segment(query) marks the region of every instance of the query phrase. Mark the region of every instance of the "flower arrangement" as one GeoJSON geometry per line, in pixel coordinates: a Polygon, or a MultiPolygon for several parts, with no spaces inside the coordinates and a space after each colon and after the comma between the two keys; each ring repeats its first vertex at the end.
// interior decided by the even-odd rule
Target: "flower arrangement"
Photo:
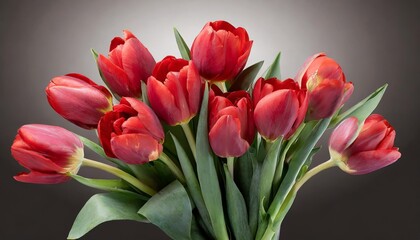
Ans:
{"type": "Polygon", "coordinates": [[[175,36],[182,58],[168,56],[158,62],[134,34],[125,29],[123,38],[115,37],[111,42],[108,57],[92,51],[101,77],[108,88],[97,84],[85,76],[75,73],[53,78],[45,90],[50,106],[64,118],[82,128],[96,130],[99,142],[93,141],[57,126],[30,124],[20,127],[11,148],[12,156],[30,172],[15,175],[17,181],[42,184],[57,184],[73,179],[87,186],[103,191],[93,196],[80,211],[67,239],[79,239],[97,225],[110,220],[130,220],[153,223],[174,239],[277,239],[280,233],[280,226],[302,185],[319,172],[335,166],[352,175],[364,174],[380,169],[398,160],[402,154],[394,147],[395,131],[384,117],[372,113],[380,101],[387,87],[383,86],[354,106],[344,111],[343,107],[353,92],[353,84],[347,81],[339,64],[324,53],[315,54],[307,59],[295,78],[280,80],[280,53],[263,74],[259,74],[264,62],[259,62],[245,68],[253,44],[244,28],[236,27],[225,21],[208,22],[195,39],[190,49],[176,29],[175,36]],[[333,128],[329,143],[330,159],[311,169],[312,159],[319,150],[317,142],[328,128],[333,128]],[[78,175],[80,167],[93,167],[109,173],[116,178],[96,179],[78,175]],[[110,163],[84,158],[85,146],[110,163]]]}

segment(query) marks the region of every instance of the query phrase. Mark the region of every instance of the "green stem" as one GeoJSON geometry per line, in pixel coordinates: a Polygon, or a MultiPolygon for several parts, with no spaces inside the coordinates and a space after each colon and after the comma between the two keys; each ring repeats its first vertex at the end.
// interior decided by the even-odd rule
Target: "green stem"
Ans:
{"type": "Polygon", "coordinates": [[[143,183],[136,178],[129,174],[115,167],[96,161],[84,158],[82,164],[82,166],[86,166],[103,170],[104,171],[114,175],[126,181],[140,190],[146,193],[151,196],[156,195],[156,191],[147,185],[143,183]]]}
{"type": "Polygon", "coordinates": [[[188,123],[183,123],[185,124],[181,124],[181,126],[183,130],[189,144],[191,150],[195,160],[196,158],[196,144],[194,136],[188,123]]]}
{"type": "Polygon", "coordinates": [[[317,174],[322,171],[332,167],[336,166],[336,162],[330,159],[331,160],[329,160],[313,168],[305,174],[304,175],[300,180],[296,182],[294,187],[292,190],[292,191],[297,192],[304,183],[317,174]]]}
{"type": "Polygon", "coordinates": [[[232,177],[233,180],[234,178],[234,166],[235,158],[233,157],[227,157],[227,165],[230,173],[232,177]]]}
{"type": "Polygon", "coordinates": [[[160,161],[161,159],[171,171],[182,184],[185,185],[185,178],[182,172],[178,167],[172,160],[172,159],[163,152],[162,152],[160,156],[159,157],[160,161]]]}

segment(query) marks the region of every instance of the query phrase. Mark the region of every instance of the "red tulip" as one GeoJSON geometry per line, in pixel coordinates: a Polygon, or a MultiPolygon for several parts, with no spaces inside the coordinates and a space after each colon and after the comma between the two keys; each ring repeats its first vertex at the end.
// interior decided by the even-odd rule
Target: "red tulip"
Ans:
{"type": "Polygon", "coordinates": [[[28,173],[22,173],[13,177],[18,181],[30,183],[47,184],[52,184],[64,182],[70,179],[67,173],[76,174],[81,166],[84,157],[83,144],[79,138],[71,132],[63,128],[55,126],[36,124],[29,124],[21,127],[11,147],[12,156],[24,167],[31,171],[28,173]]]}
{"type": "Polygon", "coordinates": [[[254,117],[256,126],[259,133],[267,140],[273,141],[280,137],[284,137],[287,139],[291,136],[303,121],[307,110],[307,102],[306,91],[300,89],[298,84],[292,79],[281,81],[276,78],[266,79],[260,78],[256,83],[253,92],[254,106],[255,104],[254,117]]]}
{"type": "Polygon", "coordinates": [[[112,95],[105,87],[98,85],[88,78],[80,74],[73,73],[53,78],[46,89],[46,93],[48,101],[53,109],[64,118],[77,125],[83,128],[90,129],[96,128],[101,117],[107,112],[112,110],[112,95]]]}
{"type": "Polygon", "coordinates": [[[113,92],[122,97],[141,97],[141,81],[146,82],[148,78],[151,74],[156,62],[151,54],[145,46],[128,30],[123,30],[125,38],[115,37],[111,42],[109,55],[109,59],[102,55],[99,55],[98,60],[98,66],[104,78],[104,80],[113,92]]]}
{"type": "Polygon", "coordinates": [[[240,27],[236,28],[229,23],[224,21],[216,21],[207,23],[193,42],[191,50],[191,58],[199,70],[200,74],[205,78],[212,81],[222,81],[232,79],[238,75],[244,67],[248,59],[253,41],[250,41],[246,30],[240,27]]]}
{"type": "Polygon", "coordinates": [[[209,104],[209,138],[210,144],[215,154],[221,157],[238,157],[244,154],[248,149],[252,143],[255,135],[255,131],[253,117],[253,108],[251,99],[248,93],[244,91],[240,91],[223,94],[216,90],[217,94],[212,90],[210,93],[209,104]]]}
{"type": "Polygon", "coordinates": [[[302,89],[307,89],[309,97],[308,118],[312,120],[317,120],[330,117],[349,99],[353,91],[353,84],[350,82],[346,82],[344,74],[338,63],[334,60],[328,57],[324,53],[320,53],[308,58],[295,80],[300,82],[302,89]]]}
{"type": "Polygon", "coordinates": [[[148,78],[147,91],[148,98],[152,108],[158,116],[168,124],[171,125],[175,125],[185,123],[197,114],[202,98],[202,88],[203,84],[200,76],[195,66],[192,61],[188,61],[181,59],[177,59],[172,56],[168,56],[156,65],[152,76],[148,78]]]}
{"type": "Polygon", "coordinates": [[[105,152],[110,157],[116,157],[130,164],[143,164],[158,158],[163,149],[162,145],[164,138],[164,133],[158,118],[154,113],[145,103],[133,98],[125,97],[121,99],[120,104],[114,106],[113,111],[106,113],[101,119],[98,125],[98,135],[105,152]]]}
{"type": "Polygon", "coordinates": [[[391,164],[400,158],[401,154],[395,146],[394,148],[395,130],[381,115],[373,114],[366,119],[361,129],[360,133],[358,133],[358,121],[356,117],[351,117],[343,121],[333,132],[330,138],[330,145],[329,143],[330,154],[333,160],[340,161],[338,165],[343,171],[356,175],[369,173],[389,165],[391,164]]]}

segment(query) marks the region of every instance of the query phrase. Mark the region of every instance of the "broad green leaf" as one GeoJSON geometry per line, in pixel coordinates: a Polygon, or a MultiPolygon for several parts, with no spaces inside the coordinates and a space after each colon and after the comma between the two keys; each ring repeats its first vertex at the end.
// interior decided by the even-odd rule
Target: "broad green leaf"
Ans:
{"type": "Polygon", "coordinates": [[[170,237],[174,239],[185,240],[191,239],[192,208],[188,194],[185,189],[179,181],[174,181],[155,195],[138,210],[138,213],[147,218],[152,223],[157,226],[162,230],[170,237]]]}
{"type": "Polygon", "coordinates": [[[139,194],[136,192],[130,191],[132,190],[131,186],[124,181],[120,179],[95,179],[87,178],[77,175],[73,175],[72,173],[71,177],[80,183],[86,186],[101,190],[103,190],[113,192],[119,192],[128,194],[132,194],[145,201],[146,201],[150,198],[139,194]]]}
{"type": "Polygon", "coordinates": [[[174,32],[177,44],[180,52],[183,59],[188,60],[190,60],[190,51],[188,46],[185,42],[183,38],[180,34],[176,28],[174,28],[174,32]]]}
{"type": "Polygon", "coordinates": [[[216,169],[214,157],[209,145],[208,134],[208,104],[209,92],[207,84],[205,87],[203,99],[198,122],[196,142],[197,156],[196,162],[197,166],[197,173],[204,201],[209,213],[214,232],[217,239],[224,240],[228,240],[228,235],[224,215],[222,199],[218,176],[216,169]]]}
{"type": "Polygon", "coordinates": [[[264,76],[265,79],[274,78],[274,77],[280,79],[281,79],[280,64],[280,60],[281,52],[279,52],[276,56],[273,62],[266,71],[265,75],[264,76]]]}
{"type": "Polygon", "coordinates": [[[261,61],[259,62],[254,64],[250,66],[241,72],[235,79],[229,89],[229,91],[246,90],[248,90],[251,86],[254,81],[264,62],[265,61],[261,61]]]}
{"type": "Polygon", "coordinates": [[[145,201],[131,194],[127,194],[112,192],[114,193],[103,193],[92,196],[86,203],[77,216],[68,236],[68,239],[79,239],[95,227],[102,223],[115,220],[131,220],[143,222],[147,220],[136,212],[145,202],[145,201]]]}
{"type": "Polygon", "coordinates": [[[247,207],[246,206],[245,201],[240,191],[237,187],[226,165],[224,165],[224,169],[226,182],[226,195],[227,209],[231,227],[234,233],[235,239],[240,240],[250,240],[252,239],[248,221],[247,207]]]}
{"type": "Polygon", "coordinates": [[[296,179],[297,181],[308,171],[311,164],[312,164],[312,160],[314,156],[321,148],[322,147],[315,147],[310,153],[307,160],[306,159],[305,163],[301,169],[299,173],[297,178],[296,179]]]}
{"type": "Polygon", "coordinates": [[[340,123],[343,120],[349,117],[353,116],[359,119],[359,124],[363,122],[374,110],[378,105],[383,96],[385,91],[386,91],[388,85],[386,84],[385,84],[367,97],[349,109],[343,113],[339,114],[336,118],[333,119],[330,125],[330,127],[334,127],[340,123]]]}
{"type": "Polygon", "coordinates": [[[256,157],[256,151],[255,149],[252,145],[245,154],[241,156],[235,161],[235,165],[234,169],[235,171],[234,175],[235,177],[235,181],[243,196],[247,204],[248,207],[250,203],[250,190],[252,182],[253,170],[254,169],[252,160],[256,157]]]}
{"type": "Polygon", "coordinates": [[[201,191],[199,183],[193,167],[189,158],[184,150],[175,136],[171,134],[173,140],[177,151],[177,155],[183,172],[185,176],[186,181],[189,192],[196,206],[199,213],[203,220],[206,227],[210,231],[212,231],[212,228],[209,215],[207,211],[201,191]]]}
{"type": "Polygon", "coordinates": [[[252,236],[255,236],[257,230],[259,214],[260,204],[260,197],[259,199],[260,190],[259,186],[260,186],[261,171],[261,167],[262,163],[255,158],[252,159],[253,167],[253,172],[252,179],[249,192],[249,203],[248,207],[249,211],[249,224],[252,236]]]}

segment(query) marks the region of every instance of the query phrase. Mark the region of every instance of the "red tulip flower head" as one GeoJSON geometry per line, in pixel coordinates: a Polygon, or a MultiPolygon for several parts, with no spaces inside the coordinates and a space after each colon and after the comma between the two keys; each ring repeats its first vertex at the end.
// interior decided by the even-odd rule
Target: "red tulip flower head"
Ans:
{"type": "Polygon", "coordinates": [[[109,59],[102,55],[99,55],[98,60],[98,66],[103,77],[109,88],[115,93],[121,97],[141,97],[141,81],[146,82],[148,78],[151,74],[156,62],[151,54],[145,46],[128,30],[124,30],[125,38],[115,37],[111,42],[110,46],[109,59]]]}
{"type": "Polygon", "coordinates": [[[53,109],[64,118],[81,127],[87,129],[97,128],[97,125],[101,117],[107,112],[112,110],[112,95],[105,87],[98,85],[88,78],[80,74],[73,73],[53,78],[45,90],[48,101],[53,109]]]}
{"type": "Polygon", "coordinates": [[[197,67],[201,75],[208,80],[215,81],[223,81],[231,79],[237,76],[239,72],[243,69],[248,59],[252,45],[252,41],[250,41],[246,30],[240,27],[236,28],[226,21],[216,21],[207,23],[195,39],[192,45],[191,52],[191,57],[194,63],[197,67]]]}
{"type": "Polygon", "coordinates": [[[163,148],[162,145],[164,138],[164,133],[158,118],[150,108],[144,103],[134,98],[125,97],[121,99],[120,104],[114,106],[113,111],[109,112],[102,117],[98,125],[98,135],[105,152],[110,157],[116,157],[125,162],[131,164],[141,164],[158,159],[163,148]]]}
{"type": "Polygon", "coordinates": [[[317,120],[330,117],[349,99],[353,91],[353,84],[350,82],[346,82],[345,76],[342,69],[336,61],[328,57],[324,53],[319,53],[309,58],[305,63],[295,80],[300,82],[302,88],[308,90],[309,99],[308,114],[308,118],[311,120],[317,120]]]}
{"type": "Polygon", "coordinates": [[[351,117],[343,121],[333,132],[330,138],[329,146],[331,158],[339,162],[338,166],[344,171],[351,174],[357,175],[369,173],[389,165],[393,163],[401,157],[401,154],[394,145],[395,136],[396,134],[394,128],[381,115],[373,114],[366,119],[359,133],[358,132],[358,121],[356,117],[351,117]]]}
{"type": "Polygon", "coordinates": [[[304,119],[307,109],[307,100],[306,91],[299,88],[298,83],[291,79],[281,81],[276,78],[265,79],[261,78],[255,83],[253,94],[254,103],[255,105],[254,116],[256,127],[259,133],[267,140],[273,141],[281,137],[288,139],[297,129],[304,119]]]}
{"type": "Polygon", "coordinates": [[[82,163],[84,157],[83,144],[79,138],[71,132],[63,128],[55,126],[36,124],[23,125],[19,130],[11,147],[11,151],[12,155],[20,165],[30,170],[30,173],[22,173],[14,177],[18,181],[30,183],[47,184],[52,184],[64,182],[70,179],[68,173],[75,174],[77,173],[82,163]]]}
{"type": "Polygon", "coordinates": [[[193,62],[181,59],[177,59],[173,56],[169,56],[164,58],[161,62],[157,63],[154,69],[153,74],[148,80],[147,91],[148,99],[152,108],[158,116],[168,124],[171,125],[176,125],[186,123],[197,114],[202,98],[202,90],[203,82],[193,62]]]}
{"type": "Polygon", "coordinates": [[[238,157],[244,154],[248,149],[254,140],[255,132],[253,117],[253,107],[251,99],[249,95],[246,91],[240,91],[223,94],[217,89],[211,90],[209,100],[209,142],[215,154],[221,157],[238,157]]]}

